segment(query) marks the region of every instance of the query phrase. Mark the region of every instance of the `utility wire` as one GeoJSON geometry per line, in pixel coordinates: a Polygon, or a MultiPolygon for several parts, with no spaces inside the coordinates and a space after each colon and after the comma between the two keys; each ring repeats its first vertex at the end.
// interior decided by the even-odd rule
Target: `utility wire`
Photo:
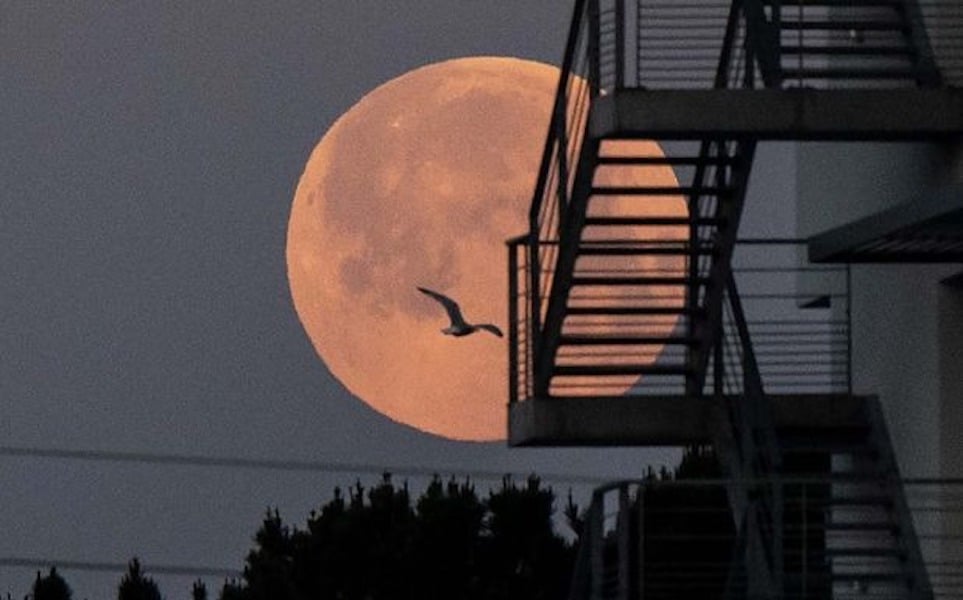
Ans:
{"type": "MultiPolygon", "coordinates": [[[[370,463],[345,463],[325,461],[311,461],[287,459],[267,459],[176,454],[26,447],[0,446],[0,456],[24,458],[37,458],[126,463],[213,468],[251,469],[296,472],[341,473],[365,473],[423,477],[444,476],[464,476],[479,480],[497,481],[507,477],[527,479],[528,475],[509,472],[463,469],[455,467],[428,467],[393,465],[389,466],[370,463]]],[[[551,473],[535,473],[540,480],[597,485],[611,481],[612,477],[551,473]]]]}

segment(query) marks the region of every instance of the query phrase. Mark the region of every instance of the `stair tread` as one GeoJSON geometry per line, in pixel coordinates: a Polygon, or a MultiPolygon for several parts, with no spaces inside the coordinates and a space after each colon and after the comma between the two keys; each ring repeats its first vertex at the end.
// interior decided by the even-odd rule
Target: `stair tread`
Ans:
{"type": "Polygon", "coordinates": [[[827,499],[824,503],[836,506],[863,506],[886,505],[892,505],[893,501],[888,495],[881,494],[879,495],[863,495],[841,496],[834,496],[827,499]]]}
{"type": "Polygon", "coordinates": [[[883,573],[877,572],[833,572],[830,576],[833,581],[857,581],[865,583],[871,583],[876,582],[880,583],[902,581],[908,581],[909,577],[905,573],[899,572],[887,572],[883,573]]]}
{"type": "Polygon", "coordinates": [[[637,315],[641,316],[648,315],[680,315],[697,316],[705,314],[705,310],[700,308],[693,309],[688,307],[677,306],[673,307],[649,306],[571,306],[567,308],[567,314],[572,315],[637,315]]]}
{"type": "Polygon", "coordinates": [[[595,335],[581,335],[563,334],[560,338],[560,345],[651,345],[660,344],[683,345],[694,345],[699,341],[695,338],[683,336],[644,336],[622,335],[615,336],[595,335]]]}
{"type": "Polygon", "coordinates": [[[821,79],[913,79],[917,76],[915,70],[904,68],[867,68],[863,69],[845,68],[784,68],[783,73],[784,79],[795,79],[800,78],[821,79]]]}
{"type": "Polygon", "coordinates": [[[817,428],[807,427],[784,427],[778,429],[779,441],[786,446],[801,446],[806,444],[825,445],[861,445],[868,444],[865,440],[870,431],[869,425],[847,425],[828,428],[824,427],[817,428]]]}
{"type": "Polygon", "coordinates": [[[632,286],[655,285],[678,285],[705,284],[709,282],[709,278],[701,277],[692,278],[683,276],[625,276],[621,277],[605,276],[576,276],[572,280],[572,286],[632,286]]]}
{"type": "Polygon", "coordinates": [[[585,221],[585,225],[606,226],[678,226],[703,225],[722,225],[726,223],[726,218],[700,217],[693,219],[683,216],[678,217],[624,216],[588,216],[585,221]]]}
{"type": "Polygon", "coordinates": [[[856,547],[834,548],[826,548],[825,552],[827,556],[832,557],[904,557],[906,552],[896,547],[885,548],[875,547],[856,547]]]}
{"type": "Polygon", "coordinates": [[[858,471],[802,472],[794,471],[790,476],[794,478],[809,480],[823,480],[832,481],[838,483],[842,482],[865,483],[883,483],[885,479],[883,475],[876,471],[858,471]]]}
{"type": "Polygon", "coordinates": [[[581,255],[612,256],[633,256],[656,255],[686,256],[696,253],[702,255],[714,254],[717,250],[713,247],[708,246],[697,248],[693,250],[685,247],[672,247],[668,246],[656,247],[634,247],[630,245],[610,245],[604,246],[594,245],[586,245],[583,241],[578,250],[581,255]]]}
{"type": "Polygon", "coordinates": [[[890,521],[874,521],[870,522],[832,522],[824,524],[827,530],[842,531],[859,531],[863,530],[884,531],[894,531],[899,529],[898,525],[890,521]]]}
{"type": "Polygon", "coordinates": [[[621,364],[617,365],[556,365],[552,373],[557,376],[616,376],[639,375],[687,375],[692,374],[692,369],[682,364],[621,364]]]}
{"type": "Polygon", "coordinates": [[[786,20],[780,21],[780,27],[784,30],[790,31],[809,30],[823,30],[846,31],[855,29],[865,31],[887,31],[900,30],[904,28],[903,23],[897,20],[863,20],[855,19],[853,20],[812,20],[808,21],[786,20]]]}
{"type": "Polygon", "coordinates": [[[896,55],[908,55],[912,53],[908,46],[873,46],[831,45],[809,46],[785,45],[780,47],[781,53],[785,55],[813,54],[830,55],[856,55],[860,56],[871,55],[883,56],[896,55]]]}
{"type": "Polygon", "coordinates": [[[796,439],[790,438],[781,438],[779,443],[781,450],[785,453],[814,453],[837,454],[856,454],[867,455],[878,454],[878,451],[869,445],[858,441],[842,440],[824,440],[800,438],[796,439]]]}
{"type": "Polygon", "coordinates": [[[730,188],[710,186],[600,186],[596,186],[591,189],[591,195],[710,195],[725,195],[733,193],[730,188]]]}
{"type": "Polygon", "coordinates": [[[777,2],[782,6],[795,6],[804,5],[805,7],[826,6],[866,7],[899,6],[903,0],[763,0],[763,5],[771,5],[777,2]]]}
{"type": "Polygon", "coordinates": [[[701,165],[731,165],[737,161],[732,157],[700,157],[696,156],[690,157],[616,157],[602,156],[598,158],[598,164],[603,165],[631,165],[635,166],[654,165],[690,165],[694,166],[701,165]]]}

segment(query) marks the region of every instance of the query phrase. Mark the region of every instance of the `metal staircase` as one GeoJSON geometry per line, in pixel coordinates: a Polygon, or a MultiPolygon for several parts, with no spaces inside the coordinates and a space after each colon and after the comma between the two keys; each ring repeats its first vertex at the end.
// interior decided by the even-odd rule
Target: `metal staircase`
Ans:
{"type": "Polygon", "coordinates": [[[770,26],[777,34],[782,83],[799,87],[843,84],[847,87],[868,86],[918,85],[924,87],[938,87],[941,82],[926,31],[922,28],[923,16],[918,3],[900,0],[763,0],[770,26]]]}
{"type": "Polygon", "coordinates": [[[785,513],[786,597],[830,597],[830,593],[873,588],[873,594],[902,598],[933,598],[933,594],[896,464],[881,409],[876,399],[866,399],[848,422],[820,428],[788,427],[779,430],[779,444],[786,470],[797,482],[786,486],[787,507],[785,513]]]}
{"type": "Polygon", "coordinates": [[[755,590],[753,567],[746,560],[748,537],[719,516],[730,511],[726,498],[732,488],[730,480],[622,481],[598,488],[587,511],[570,598],[627,600],[631,598],[783,598],[793,600],[841,598],[931,598],[935,596],[919,545],[903,487],[891,453],[878,402],[873,398],[850,398],[836,403],[844,406],[834,423],[809,424],[784,401],[775,410],[783,475],[783,489],[781,585],[780,590],[755,590]]]}
{"type": "MultiPolygon", "coordinates": [[[[960,130],[961,119],[945,125],[925,101],[897,127],[877,132],[879,117],[854,111],[839,119],[839,108],[886,97],[850,94],[901,87],[939,89],[943,82],[917,0],[577,0],[529,219],[529,233],[509,241],[510,442],[522,444],[712,443],[720,458],[735,535],[724,597],[829,598],[841,584],[884,586],[897,598],[933,598],[880,411],[873,400],[844,396],[792,396],[788,419],[784,402],[767,393],[766,363],[759,361],[732,262],[757,139],[904,139],[960,130]],[[696,120],[711,127],[687,125],[685,109],[725,105],[735,112],[698,114],[696,120]],[[819,414],[835,414],[833,404],[859,406],[838,422],[821,420],[819,414]],[[795,115],[781,121],[768,118],[789,106],[795,115]],[[641,416],[658,426],[631,428],[641,416]],[[605,415],[608,406],[623,414],[605,415]]],[[[626,580],[614,589],[577,584],[578,597],[626,597],[646,586],[626,580]]],[[[630,542],[625,537],[616,553],[625,574],[630,542]]],[[[581,561],[582,569],[598,570],[606,560],[596,555],[581,561]]]]}

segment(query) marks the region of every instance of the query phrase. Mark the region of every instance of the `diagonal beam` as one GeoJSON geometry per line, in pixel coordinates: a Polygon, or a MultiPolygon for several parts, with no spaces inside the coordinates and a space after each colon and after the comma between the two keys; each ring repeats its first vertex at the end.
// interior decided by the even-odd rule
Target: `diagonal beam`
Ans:
{"type": "Polygon", "coordinates": [[[593,176],[598,158],[600,142],[597,138],[586,136],[581,146],[577,163],[575,178],[564,222],[560,224],[558,256],[552,281],[546,312],[538,340],[534,369],[535,379],[535,397],[547,397],[555,359],[558,348],[569,295],[572,284],[581,233],[585,225],[588,201],[591,194],[593,176]]]}

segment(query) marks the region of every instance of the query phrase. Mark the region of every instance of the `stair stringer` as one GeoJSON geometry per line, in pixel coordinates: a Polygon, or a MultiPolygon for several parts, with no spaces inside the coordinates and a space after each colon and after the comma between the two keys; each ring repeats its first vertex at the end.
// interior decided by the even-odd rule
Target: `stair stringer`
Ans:
{"type": "MultiPolygon", "coordinates": [[[[718,203],[716,216],[725,219],[725,226],[717,230],[718,236],[714,243],[717,252],[709,269],[709,279],[703,304],[706,310],[705,318],[693,322],[693,336],[699,340],[699,344],[692,354],[691,359],[694,373],[687,394],[697,396],[701,395],[705,382],[712,347],[720,341],[723,304],[727,279],[731,273],[731,261],[747,192],[756,143],[755,141],[738,142],[737,164],[731,168],[735,179],[732,186],[734,192],[728,201],[718,203]]],[[[693,285],[689,287],[690,294],[698,294],[698,286],[693,285]]],[[[690,238],[690,245],[697,244],[698,240],[690,238]]]]}
{"type": "MultiPolygon", "coordinates": [[[[560,340],[577,259],[579,245],[584,227],[601,141],[593,136],[586,135],[581,145],[572,190],[564,216],[564,222],[559,225],[558,256],[552,278],[548,304],[535,350],[535,384],[534,389],[536,397],[548,397],[550,384],[560,340]]],[[[537,244],[539,240],[532,241],[537,244]]]]}
{"type": "Polygon", "coordinates": [[[882,483],[893,503],[893,512],[898,522],[900,534],[897,538],[897,543],[906,556],[905,566],[906,578],[910,585],[910,599],[915,600],[933,600],[934,594],[924,562],[913,520],[906,498],[886,422],[879,400],[875,398],[865,400],[863,408],[870,432],[869,436],[878,455],[878,462],[881,473],[882,483]]]}

